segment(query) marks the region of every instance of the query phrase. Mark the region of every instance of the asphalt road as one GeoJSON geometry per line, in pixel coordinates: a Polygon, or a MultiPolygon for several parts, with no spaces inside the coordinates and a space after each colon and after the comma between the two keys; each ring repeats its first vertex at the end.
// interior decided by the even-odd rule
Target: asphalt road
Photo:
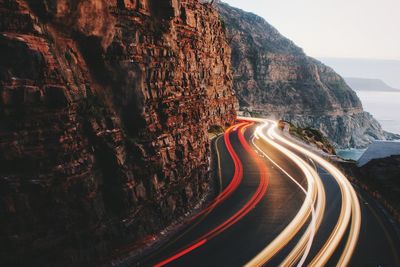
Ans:
{"type": "MultiPolygon", "coordinates": [[[[309,265],[315,257],[328,242],[336,227],[346,222],[342,212],[345,206],[350,209],[350,204],[344,206],[341,188],[333,175],[312,158],[273,138],[268,141],[253,137],[260,124],[254,125],[247,123],[232,128],[222,137],[215,139],[220,168],[221,193],[211,205],[182,230],[156,251],[135,265],[144,266],[242,266],[248,263],[252,266],[262,265],[269,266],[278,266],[296,248],[304,235],[309,248],[301,250],[297,257],[303,256],[305,265],[309,265]],[[303,168],[273,143],[286,148],[306,163],[308,168],[315,170],[324,192],[318,191],[314,204],[315,213],[311,213],[311,204],[306,214],[300,212],[306,202],[308,179],[303,168]],[[317,198],[325,201],[324,209],[320,213],[321,219],[319,227],[316,223],[318,216],[317,198]],[[294,228],[290,226],[300,213],[304,215],[303,223],[294,228]],[[277,249],[273,253],[267,252],[273,243],[277,249]],[[308,226],[316,231],[306,232],[308,226]],[[288,231],[290,237],[281,237],[288,231]]],[[[351,253],[349,266],[399,266],[400,237],[398,227],[385,212],[383,208],[366,194],[357,190],[361,215],[361,222],[354,249],[346,248],[346,240],[353,240],[357,223],[350,231],[350,225],[357,216],[357,203],[351,203],[351,215],[346,230],[340,238],[331,255],[326,261],[327,266],[336,265],[342,255],[351,253]]],[[[345,199],[346,203],[352,200],[345,199]]]]}
{"type": "MultiPolygon", "coordinates": [[[[357,187],[355,187],[361,208],[362,221],[360,233],[356,248],[348,266],[383,266],[400,266],[400,227],[392,218],[382,206],[382,205],[361,189],[357,187]]],[[[317,171],[324,185],[328,204],[326,208],[322,224],[320,230],[316,235],[311,254],[315,254],[322,246],[329,234],[332,230],[339,215],[341,202],[340,196],[341,194],[340,190],[332,175],[308,157],[297,152],[295,153],[309,162],[317,171]]],[[[328,263],[329,266],[335,265],[341,251],[339,248],[328,263]]],[[[343,241],[340,248],[344,246],[343,241]]]]}

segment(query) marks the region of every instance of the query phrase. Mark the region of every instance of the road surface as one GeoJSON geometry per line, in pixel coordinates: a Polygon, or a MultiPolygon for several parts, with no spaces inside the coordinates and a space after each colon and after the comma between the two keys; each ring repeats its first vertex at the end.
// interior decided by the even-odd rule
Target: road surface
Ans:
{"type": "Polygon", "coordinates": [[[330,163],[321,157],[282,135],[273,121],[242,119],[238,124],[228,129],[225,134],[214,141],[219,179],[220,192],[210,204],[191,220],[189,224],[156,251],[141,260],[135,266],[301,266],[348,266],[399,266],[400,237],[398,227],[379,204],[357,188],[353,187],[343,174],[330,163]]]}

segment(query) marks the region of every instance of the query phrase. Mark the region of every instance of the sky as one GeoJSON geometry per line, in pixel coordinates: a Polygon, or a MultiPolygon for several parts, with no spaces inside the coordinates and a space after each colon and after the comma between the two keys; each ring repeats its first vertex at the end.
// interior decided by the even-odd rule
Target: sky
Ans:
{"type": "Polygon", "coordinates": [[[400,60],[400,0],[222,0],[231,5],[252,12],[264,18],[284,35],[293,41],[312,57],[357,58],[383,59],[400,60]]]}

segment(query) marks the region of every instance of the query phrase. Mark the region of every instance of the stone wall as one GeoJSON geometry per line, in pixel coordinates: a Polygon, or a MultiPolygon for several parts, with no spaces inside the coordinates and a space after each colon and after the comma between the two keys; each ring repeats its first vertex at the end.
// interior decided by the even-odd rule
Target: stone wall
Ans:
{"type": "Polygon", "coordinates": [[[103,258],[115,249],[149,237],[192,208],[208,192],[210,151],[207,130],[213,124],[227,126],[234,122],[235,115],[230,66],[230,51],[218,16],[211,6],[192,0],[173,0],[160,2],[155,0],[82,1],[72,0],[0,0],[0,210],[0,258],[11,264],[42,264],[70,265],[74,263],[90,263],[103,258]]]}

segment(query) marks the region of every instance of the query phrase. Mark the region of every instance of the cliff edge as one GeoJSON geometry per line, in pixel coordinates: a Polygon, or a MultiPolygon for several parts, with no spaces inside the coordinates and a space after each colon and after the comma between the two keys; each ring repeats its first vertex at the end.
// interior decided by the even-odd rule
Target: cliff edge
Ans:
{"type": "Polygon", "coordinates": [[[225,26],[232,51],[232,63],[234,79],[234,89],[237,95],[241,110],[246,110],[256,115],[268,116],[289,121],[303,128],[309,127],[319,130],[337,147],[365,147],[375,139],[384,139],[394,137],[383,131],[379,123],[368,113],[364,112],[360,101],[356,94],[337,73],[320,62],[307,56],[303,51],[291,41],[283,36],[262,18],[258,16],[230,6],[219,1],[217,6],[225,26]]]}
{"type": "Polygon", "coordinates": [[[89,0],[85,1],[41,0],[0,0],[0,191],[0,257],[5,265],[49,265],[66,266],[91,263],[95,260],[101,260],[113,250],[152,235],[189,210],[208,192],[210,151],[207,131],[211,125],[227,126],[234,122],[235,115],[230,57],[231,53],[217,13],[210,5],[193,0],[182,1],[172,0],[89,0]]]}

